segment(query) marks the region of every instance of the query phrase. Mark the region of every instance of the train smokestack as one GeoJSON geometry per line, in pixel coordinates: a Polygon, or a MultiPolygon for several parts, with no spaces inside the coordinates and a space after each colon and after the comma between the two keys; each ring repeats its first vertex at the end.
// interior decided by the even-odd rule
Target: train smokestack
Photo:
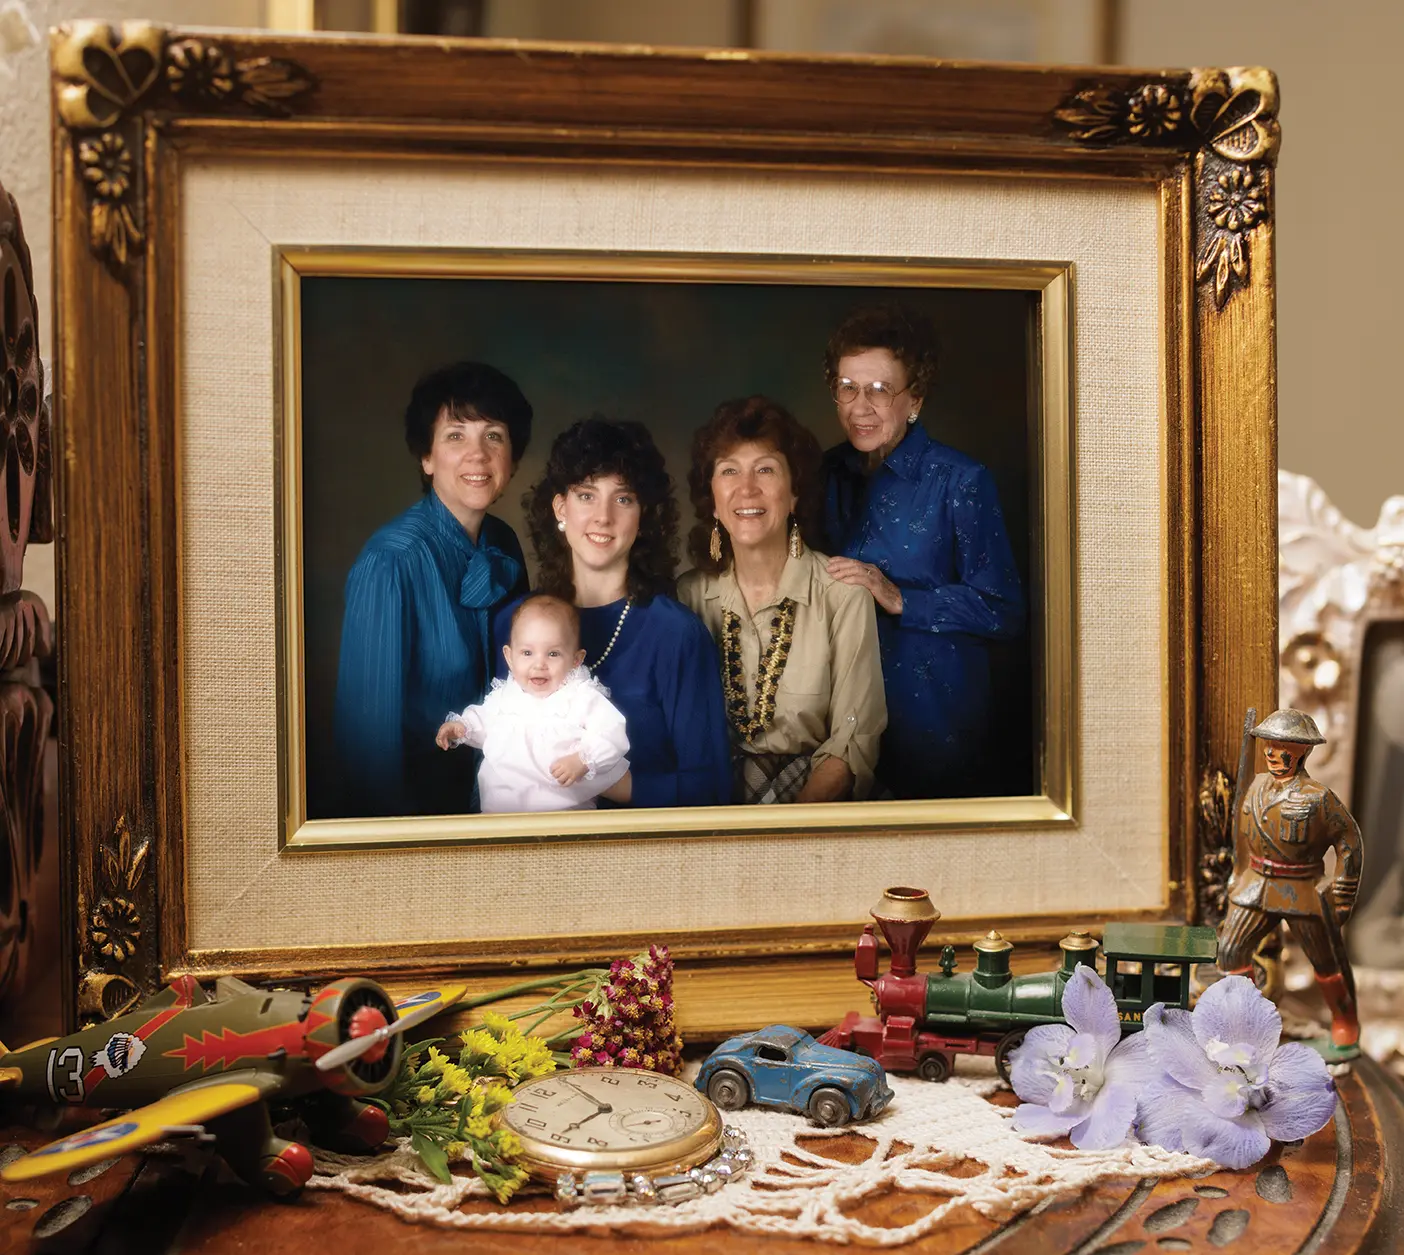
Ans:
{"type": "Polygon", "coordinates": [[[975,942],[973,947],[976,953],[976,969],[974,975],[975,982],[985,988],[999,988],[1011,980],[1010,965],[1010,954],[1013,947],[998,931],[990,930],[986,935],[975,942]]]}
{"type": "Polygon", "coordinates": [[[890,971],[894,976],[907,977],[916,974],[916,953],[939,915],[925,890],[906,887],[893,887],[885,890],[883,898],[870,912],[890,946],[892,953],[890,971]]]}
{"type": "Polygon", "coordinates": [[[1071,977],[1079,964],[1087,964],[1095,970],[1096,957],[1099,943],[1086,932],[1081,930],[1073,930],[1059,942],[1062,958],[1061,970],[1067,976],[1071,977]]]}

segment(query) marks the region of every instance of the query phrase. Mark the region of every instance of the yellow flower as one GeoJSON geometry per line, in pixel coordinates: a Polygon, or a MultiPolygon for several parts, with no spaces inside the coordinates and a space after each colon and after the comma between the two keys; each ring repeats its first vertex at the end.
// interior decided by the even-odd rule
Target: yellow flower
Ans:
{"type": "Polygon", "coordinates": [[[422,1075],[437,1075],[449,1061],[447,1057],[436,1048],[431,1046],[428,1051],[428,1060],[420,1069],[422,1075]]]}
{"type": "Polygon", "coordinates": [[[481,1110],[490,1114],[500,1109],[512,1101],[512,1093],[506,1086],[499,1084],[490,1084],[482,1092],[481,1097],[482,1101],[481,1110]]]}
{"type": "Polygon", "coordinates": [[[427,1105],[435,1100],[437,1093],[437,1087],[433,1086],[421,1086],[417,1093],[417,1101],[422,1105],[427,1105]]]}
{"type": "Polygon", "coordinates": [[[490,1058],[496,1054],[500,1046],[498,1039],[481,1029],[472,1029],[464,1031],[461,1035],[465,1053],[470,1053],[475,1056],[490,1058]]]}
{"type": "Polygon", "coordinates": [[[450,1159],[461,1159],[465,1157],[465,1153],[467,1149],[467,1143],[459,1141],[453,1141],[445,1144],[444,1148],[446,1156],[450,1159]]]}
{"type": "Polygon", "coordinates": [[[467,1093],[472,1089],[474,1079],[471,1073],[463,1067],[452,1063],[445,1063],[442,1078],[440,1085],[449,1094],[461,1095],[467,1093]]]}
{"type": "Polygon", "coordinates": [[[499,1203],[506,1203],[517,1189],[527,1180],[527,1173],[522,1168],[503,1166],[500,1171],[496,1184],[489,1183],[489,1187],[499,1203]]]}
{"type": "Polygon", "coordinates": [[[498,1131],[495,1141],[499,1153],[506,1158],[514,1157],[520,1154],[522,1149],[520,1142],[512,1132],[504,1129],[498,1131]]]}
{"type": "Polygon", "coordinates": [[[503,1076],[512,1083],[545,1075],[556,1068],[550,1049],[542,1039],[525,1035],[503,1016],[488,1014],[484,1028],[468,1030],[461,1034],[463,1049],[460,1062],[481,1071],[503,1076]]]}
{"type": "Polygon", "coordinates": [[[490,1117],[483,1115],[475,1115],[466,1122],[465,1129],[469,1137],[480,1139],[487,1139],[493,1131],[490,1117]]]}
{"type": "Polygon", "coordinates": [[[484,1028],[501,1038],[505,1039],[510,1034],[519,1032],[507,1017],[499,1013],[490,1011],[484,1014],[484,1028]]]}

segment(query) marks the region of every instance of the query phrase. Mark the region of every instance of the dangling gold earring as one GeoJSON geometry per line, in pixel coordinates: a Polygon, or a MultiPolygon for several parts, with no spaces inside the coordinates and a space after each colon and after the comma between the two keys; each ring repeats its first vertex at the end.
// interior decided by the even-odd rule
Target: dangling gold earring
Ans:
{"type": "Polygon", "coordinates": [[[792,515],[788,539],[789,553],[790,557],[795,558],[800,557],[804,550],[801,534],[797,521],[792,515]]]}
{"type": "Polygon", "coordinates": [[[709,553],[711,560],[715,563],[720,564],[723,556],[720,522],[714,520],[714,525],[710,536],[709,553]]]}

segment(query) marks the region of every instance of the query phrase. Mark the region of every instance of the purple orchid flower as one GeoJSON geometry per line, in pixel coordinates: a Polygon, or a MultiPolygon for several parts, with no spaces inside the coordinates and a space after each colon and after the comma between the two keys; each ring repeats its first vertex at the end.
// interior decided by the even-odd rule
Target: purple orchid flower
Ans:
{"type": "Polygon", "coordinates": [[[1123,1040],[1113,994],[1090,966],[1080,964],[1065,986],[1061,1007],[1068,1024],[1042,1025],[1031,1029],[1010,1060],[1011,1082],[1016,1093],[1023,1101],[1013,1116],[1013,1128],[1021,1133],[1070,1136],[1074,1145],[1082,1149],[1108,1149],[1124,1143],[1137,1114],[1137,1092],[1150,1077],[1149,1057],[1142,1034],[1123,1040]]]}
{"type": "Polygon", "coordinates": [[[1304,1138],[1331,1121],[1338,1099],[1324,1060],[1301,1042],[1280,1045],[1281,1017],[1276,1007],[1243,976],[1229,976],[1209,987],[1191,1012],[1168,1009],[1158,1002],[1146,1012],[1144,1034],[1155,1068],[1164,1074],[1142,1097],[1137,1131],[1146,1142],[1207,1157],[1230,1169],[1246,1168],[1267,1154],[1271,1140],[1288,1141],[1304,1138]]]}

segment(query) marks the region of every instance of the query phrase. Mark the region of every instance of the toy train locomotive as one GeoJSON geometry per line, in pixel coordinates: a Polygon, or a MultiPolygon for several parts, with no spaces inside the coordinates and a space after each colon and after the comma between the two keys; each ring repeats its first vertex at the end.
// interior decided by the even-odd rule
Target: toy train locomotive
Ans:
{"type": "MultiPolygon", "coordinates": [[[[916,951],[939,916],[924,889],[890,888],[871,913],[892,951],[888,972],[879,973],[879,948],[872,924],[866,925],[854,952],[857,978],[871,988],[876,1017],[852,1012],[820,1041],[871,1056],[893,1071],[915,1071],[928,1080],[942,1080],[949,1074],[956,1054],[993,1055],[1000,1074],[1008,1080],[1008,1056],[1032,1026],[1062,1022],[1063,989],[1079,964],[1095,966],[1099,943],[1085,932],[1072,932],[1060,942],[1062,961],[1055,971],[1012,976],[1010,966],[1011,943],[992,931],[975,943],[975,970],[957,973],[954,947],[944,947],[936,975],[916,972],[916,951]]],[[[1155,1002],[1187,1008],[1193,965],[1215,960],[1216,932],[1209,927],[1114,923],[1105,927],[1106,980],[1114,995],[1124,1032],[1139,1029],[1145,1010],[1155,1002]]]]}

